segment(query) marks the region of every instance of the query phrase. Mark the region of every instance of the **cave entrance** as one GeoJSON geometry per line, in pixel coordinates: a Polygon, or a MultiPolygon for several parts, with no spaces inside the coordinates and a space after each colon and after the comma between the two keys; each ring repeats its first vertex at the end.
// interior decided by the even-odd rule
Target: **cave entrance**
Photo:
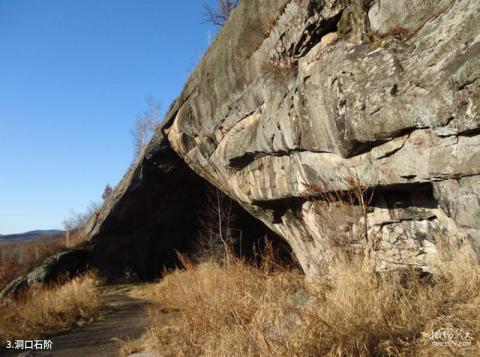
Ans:
{"type": "Polygon", "coordinates": [[[218,237],[218,231],[223,238],[231,241],[233,252],[253,262],[262,253],[266,237],[285,260],[292,255],[289,245],[277,236],[260,221],[250,214],[238,204],[225,196],[192,170],[187,165],[169,146],[168,141],[164,140],[160,148],[150,155],[146,155],[141,164],[135,170],[124,194],[115,204],[102,224],[98,234],[91,239],[88,249],[88,264],[103,273],[108,280],[117,280],[128,276],[144,280],[151,280],[159,277],[164,271],[178,266],[178,252],[194,260],[201,260],[206,241],[218,237]],[[221,200],[222,205],[217,208],[211,194],[221,200]],[[220,222],[211,217],[219,214],[222,216],[220,222]]]}
{"type": "Polygon", "coordinates": [[[260,264],[265,255],[283,265],[295,265],[290,246],[264,224],[246,211],[242,206],[219,190],[206,182],[197,214],[195,238],[189,246],[187,256],[195,262],[201,262],[207,260],[213,260],[219,262],[224,262],[228,253],[253,264],[260,264]]]}

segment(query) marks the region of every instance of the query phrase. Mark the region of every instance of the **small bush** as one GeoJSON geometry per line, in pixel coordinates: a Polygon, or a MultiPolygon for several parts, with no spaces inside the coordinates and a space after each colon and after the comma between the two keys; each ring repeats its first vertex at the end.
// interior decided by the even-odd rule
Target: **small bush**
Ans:
{"type": "Polygon", "coordinates": [[[272,79],[276,81],[282,81],[291,78],[298,74],[298,64],[289,60],[290,59],[282,58],[282,59],[266,61],[262,62],[260,70],[262,74],[268,78],[272,79]]]}

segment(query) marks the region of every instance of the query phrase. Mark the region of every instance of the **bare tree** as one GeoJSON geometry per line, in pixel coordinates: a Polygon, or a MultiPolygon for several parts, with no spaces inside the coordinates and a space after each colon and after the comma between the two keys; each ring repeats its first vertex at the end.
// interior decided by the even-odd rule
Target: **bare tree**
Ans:
{"type": "Polygon", "coordinates": [[[135,152],[137,157],[141,153],[143,149],[148,143],[152,137],[160,123],[161,105],[151,96],[146,97],[147,108],[142,115],[138,116],[134,130],[131,131],[131,133],[134,138],[135,152]]]}
{"type": "Polygon", "coordinates": [[[65,246],[70,247],[82,241],[86,238],[82,233],[82,228],[84,228],[89,219],[94,215],[97,215],[100,207],[99,203],[91,202],[84,213],[79,213],[72,211],[70,217],[66,218],[63,222],[65,233],[65,246]]]}
{"type": "Polygon", "coordinates": [[[195,249],[196,253],[194,258],[198,261],[211,260],[228,264],[230,257],[235,245],[241,241],[242,232],[234,228],[236,218],[233,212],[233,201],[221,191],[213,187],[207,191],[205,205],[200,213],[199,220],[199,235],[195,249]]]}
{"type": "Polygon", "coordinates": [[[84,226],[90,218],[92,216],[97,213],[100,207],[98,203],[91,201],[83,214],[73,211],[70,213],[70,217],[66,218],[63,222],[64,229],[67,231],[75,230],[84,226]]]}
{"type": "Polygon", "coordinates": [[[238,4],[239,0],[217,0],[216,3],[217,3],[215,8],[210,7],[212,6],[206,5],[204,7],[203,18],[205,22],[213,24],[222,27],[226,22],[233,11],[238,4]]]}

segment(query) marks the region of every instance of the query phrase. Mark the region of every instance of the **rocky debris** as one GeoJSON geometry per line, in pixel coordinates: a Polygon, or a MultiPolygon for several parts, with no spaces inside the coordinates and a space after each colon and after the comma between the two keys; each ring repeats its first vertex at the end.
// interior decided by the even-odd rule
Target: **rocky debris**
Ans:
{"type": "Polygon", "coordinates": [[[355,253],[368,251],[379,271],[413,267],[428,272],[437,256],[439,241],[444,240],[460,244],[471,244],[479,250],[480,238],[480,2],[469,0],[411,1],[400,4],[392,0],[264,0],[241,2],[208,51],[167,114],[163,124],[149,146],[116,189],[113,196],[89,223],[87,233],[91,237],[87,261],[108,270],[131,267],[143,274],[153,271],[174,257],[174,251],[195,239],[195,214],[207,181],[238,202],[241,207],[289,243],[306,274],[320,274],[339,250],[355,253]]]}

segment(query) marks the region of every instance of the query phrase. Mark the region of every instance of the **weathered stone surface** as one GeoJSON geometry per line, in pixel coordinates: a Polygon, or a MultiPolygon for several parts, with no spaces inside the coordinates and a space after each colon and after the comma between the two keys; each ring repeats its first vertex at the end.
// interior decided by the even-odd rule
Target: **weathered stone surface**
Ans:
{"type": "Polygon", "coordinates": [[[440,181],[434,183],[434,192],[440,208],[448,218],[458,226],[471,237],[475,249],[480,256],[480,176],[468,176],[455,179],[440,181]]]}
{"type": "MultiPolygon", "coordinates": [[[[220,35],[180,96],[181,106],[167,115],[168,123],[164,128],[172,146],[195,171],[228,193],[290,243],[306,272],[316,274],[333,254],[331,239],[337,232],[320,229],[319,218],[328,209],[309,197],[337,191],[352,191],[351,182],[373,192],[373,214],[383,211],[388,220],[371,224],[367,216],[368,231],[379,239],[375,253],[379,269],[390,269],[396,266],[414,265],[427,270],[436,253],[436,242],[440,234],[453,240],[466,234],[474,241],[478,231],[478,179],[480,172],[480,22],[480,3],[466,0],[433,2],[413,1],[407,5],[392,1],[289,1],[260,45],[237,50],[249,53],[245,60],[232,58],[216,67],[214,58],[223,51],[238,20],[235,16],[220,35]],[[216,77],[231,76],[231,86],[219,103],[212,101],[211,94],[216,85],[216,77]],[[381,198],[397,197],[399,207],[381,207],[381,198]],[[409,198],[419,192],[428,202],[427,209],[409,198]],[[336,30],[339,41],[321,40],[336,30]],[[435,198],[454,223],[445,221],[435,198]]],[[[245,1],[240,6],[241,12],[247,12],[255,6],[245,1]]],[[[353,246],[360,241],[351,237],[353,246]]]]}
{"type": "Polygon", "coordinates": [[[443,13],[447,8],[453,4],[456,0],[409,0],[401,3],[397,0],[382,0],[373,2],[368,14],[371,27],[372,30],[381,33],[386,33],[393,29],[404,28],[412,32],[416,31],[429,21],[443,13]]]}
{"type": "Polygon", "coordinates": [[[468,176],[455,179],[441,181],[434,184],[436,197],[442,209],[453,219],[460,225],[465,227],[480,230],[480,176],[468,176]]]}

